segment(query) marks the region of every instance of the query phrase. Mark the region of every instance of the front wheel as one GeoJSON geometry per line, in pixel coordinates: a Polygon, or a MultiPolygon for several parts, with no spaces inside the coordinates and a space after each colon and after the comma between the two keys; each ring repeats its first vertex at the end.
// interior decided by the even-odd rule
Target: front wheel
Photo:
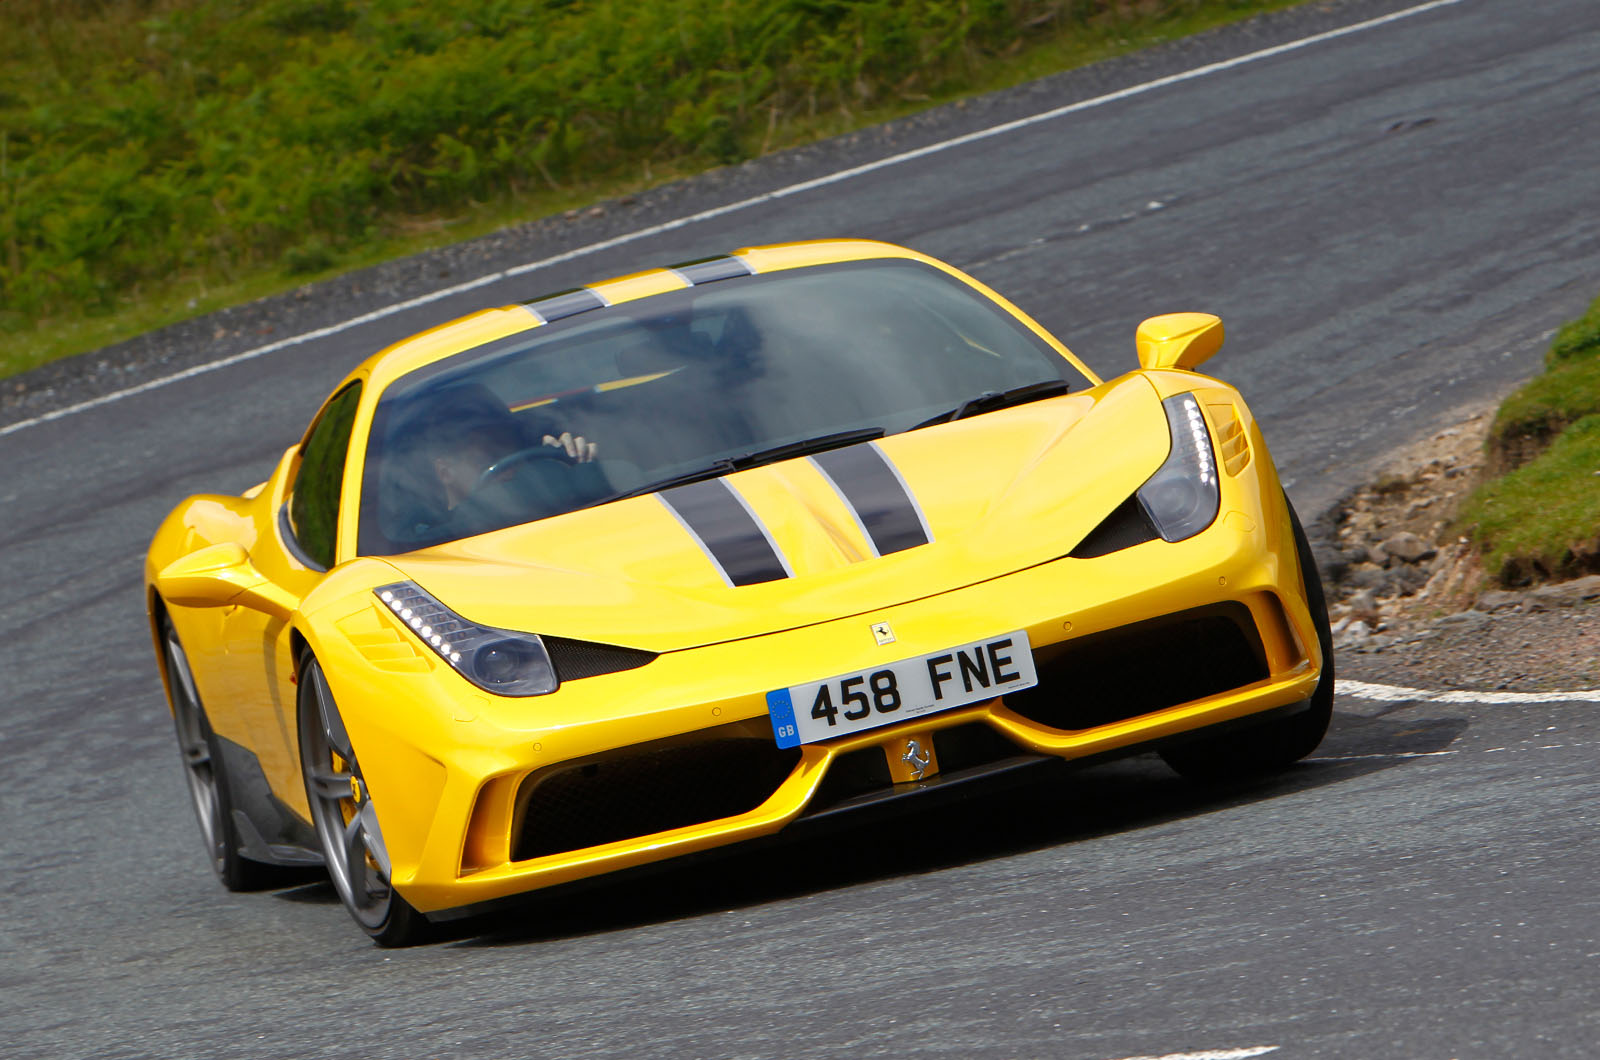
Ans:
{"type": "Polygon", "coordinates": [[[373,939],[383,946],[407,946],[424,940],[428,933],[427,920],[390,886],[391,865],[382,835],[377,810],[366,787],[358,760],[320,664],[308,653],[299,669],[298,727],[303,777],[314,825],[332,883],[349,913],[373,939]]]}
{"type": "Polygon", "coordinates": [[[1291,503],[1285,498],[1303,581],[1307,605],[1312,617],[1323,661],[1320,677],[1307,709],[1288,717],[1266,721],[1244,729],[1191,740],[1161,749],[1161,754],[1166,763],[1187,779],[1210,782],[1244,779],[1281,770],[1310,754],[1322,741],[1331,720],[1335,683],[1331,627],[1321,580],[1307,537],[1291,503]]]}

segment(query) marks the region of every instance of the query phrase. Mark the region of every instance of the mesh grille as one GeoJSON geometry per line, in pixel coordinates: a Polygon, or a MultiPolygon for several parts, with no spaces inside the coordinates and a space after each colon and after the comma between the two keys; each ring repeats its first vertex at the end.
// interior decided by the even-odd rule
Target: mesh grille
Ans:
{"type": "Polygon", "coordinates": [[[641,745],[581,763],[557,767],[530,777],[519,794],[519,809],[512,859],[524,860],[648,835],[746,813],[764,803],[791,773],[802,756],[799,749],[780,749],[769,739],[715,738],[692,743],[674,742],[641,745]]]}
{"type": "Polygon", "coordinates": [[[560,681],[566,681],[612,673],[640,667],[654,660],[658,655],[647,651],[598,643],[548,636],[542,638],[560,681]]]}
{"type": "Polygon", "coordinates": [[[1123,720],[1226,691],[1269,677],[1262,641],[1248,609],[1239,603],[1227,603],[1183,612],[1042,648],[1035,655],[1041,683],[1033,689],[1005,695],[1006,706],[1028,720],[1054,729],[1079,730],[1123,720]]]}

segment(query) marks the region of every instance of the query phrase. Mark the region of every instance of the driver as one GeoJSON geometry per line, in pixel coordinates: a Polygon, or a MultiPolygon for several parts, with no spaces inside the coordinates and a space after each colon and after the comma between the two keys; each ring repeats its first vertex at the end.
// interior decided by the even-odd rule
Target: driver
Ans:
{"type": "Polygon", "coordinates": [[[452,511],[476,490],[485,472],[505,457],[529,447],[524,440],[531,436],[541,437],[541,445],[561,449],[572,463],[591,463],[598,456],[598,445],[561,428],[552,421],[534,424],[527,431],[488,389],[479,384],[453,388],[439,397],[414,429],[442,491],[445,511],[452,511]]]}

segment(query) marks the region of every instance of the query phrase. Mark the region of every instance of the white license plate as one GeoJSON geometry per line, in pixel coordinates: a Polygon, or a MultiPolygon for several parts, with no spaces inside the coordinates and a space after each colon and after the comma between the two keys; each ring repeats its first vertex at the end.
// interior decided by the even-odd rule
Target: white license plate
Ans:
{"type": "Polygon", "coordinates": [[[786,748],[825,740],[979,702],[1038,684],[1027,633],[1017,631],[918,657],[891,662],[877,668],[768,692],[767,703],[778,746],[786,748]]]}

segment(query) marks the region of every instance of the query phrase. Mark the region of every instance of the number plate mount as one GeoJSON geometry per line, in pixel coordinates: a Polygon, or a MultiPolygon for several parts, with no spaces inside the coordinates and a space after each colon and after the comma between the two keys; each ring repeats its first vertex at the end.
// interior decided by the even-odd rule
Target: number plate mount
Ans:
{"type": "Polygon", "coordinates": [[[1027,634],[1017,631],[916,657],[888,662],[881,666],[768,692],[769,713],[778,745],[785,748],[831,739],[983,701],[1038,684],[1027,634]]]}

